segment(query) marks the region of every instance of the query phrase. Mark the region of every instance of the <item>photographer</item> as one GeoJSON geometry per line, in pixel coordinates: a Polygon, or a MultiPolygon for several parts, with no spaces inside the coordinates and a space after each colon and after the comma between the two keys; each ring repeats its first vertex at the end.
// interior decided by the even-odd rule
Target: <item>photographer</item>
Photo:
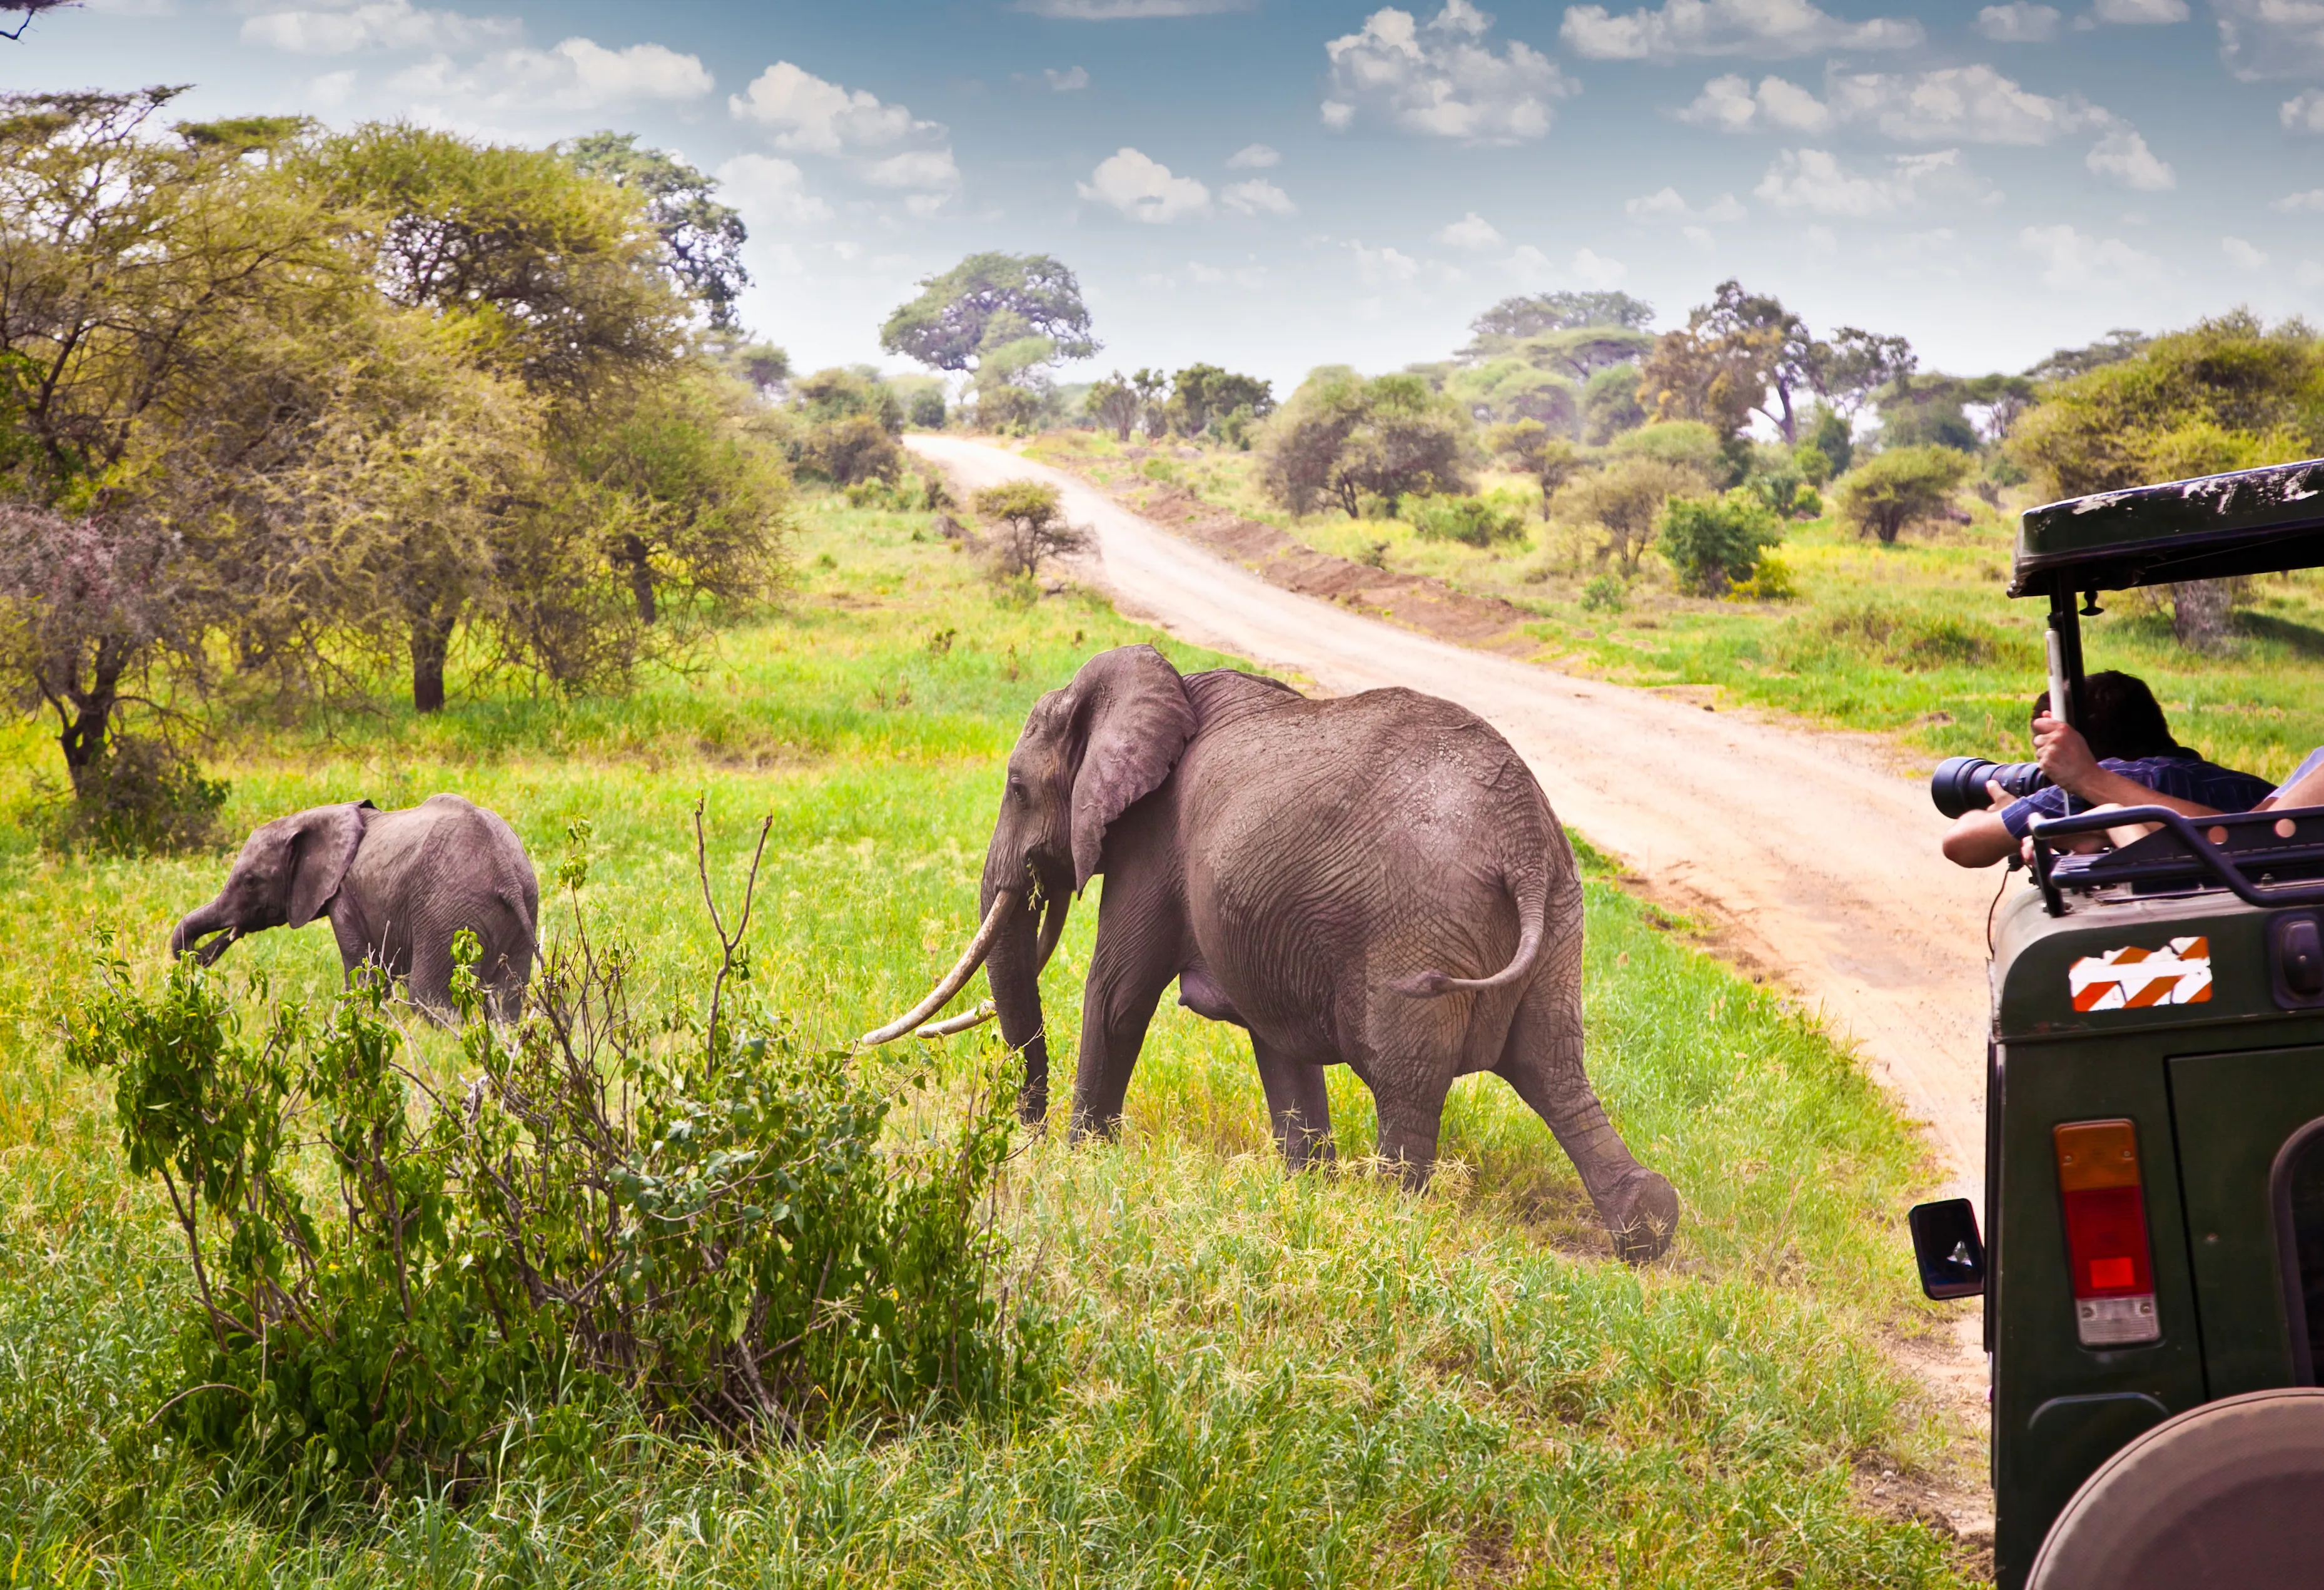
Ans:
{"type": "MultiPolygon", "coordinates": [[[[2051,716],[2047,690],[2034,701],[2032,722],[2037,763],[2051,782],[2023,798],[2013,797],[1994,781],[1986,785],[1993,804],[1959,818],[1942,841],[1943,855],[1960,865],[1987,866],[2017,853],[2034,818],[2064,816],[2070,795],[2079,812],[2115,806],[2161,805],[2196,818],[2250,810],[2271,794],[2267,781],[2213,764],[2173,741],[2162,709],[2145,683],[2133,676],[2110,670],[2088,676],[2083,687],[2086,728],[2080,730],[2051,716]]],[[[2072,846],[2096,848],[2103,840],[2092,834],[2072,846]]]]}

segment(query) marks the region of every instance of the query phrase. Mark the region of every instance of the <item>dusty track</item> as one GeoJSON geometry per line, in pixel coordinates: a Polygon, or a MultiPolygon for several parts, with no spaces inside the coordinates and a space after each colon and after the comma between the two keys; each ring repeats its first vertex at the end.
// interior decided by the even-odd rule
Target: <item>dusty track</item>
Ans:
{"type": "Polygon", "coordinates": [[[1578,679],[1497,654],[1464,648],[1281,589],[1150,522],[1069,476],[989,446],[945,436],[913,436],[908,444],[973,489],[1023,476],[1056,484],[1073,521],[1096,529],[1106,583],[1120,605],[1189,640],[1300,672],[1333,694],[1400,684],[1458,701],[1496,725],[1532,766],[1560,816],[1636,874],[1649,894],[1711,919],[1730,957],[1783,985],[1861,1049],[1910,1114],[1925,1123],[1954,1190],[1982,1199],[1986,914],[1997,876],[1953,868],[1935,848],[1943,826],[1920,781],[1869,737],[1815,732],[1646,691],[1578,679]]]}

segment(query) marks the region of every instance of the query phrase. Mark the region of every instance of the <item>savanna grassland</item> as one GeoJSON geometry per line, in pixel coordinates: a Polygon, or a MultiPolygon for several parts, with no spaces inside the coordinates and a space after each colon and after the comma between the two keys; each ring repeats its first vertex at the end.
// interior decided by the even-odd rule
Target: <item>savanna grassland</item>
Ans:
{"type": "MultiPolygon", "coordinates": [[[[2005,597],[2022,487],[1995,508],[1964,490],[1955,499],[1967,518],[1914,524],[1893,546],[1858,536],[1831,514],[1787,525],[1778,554],[1797,595],[1777,603],[1717,600],[1683,595],[1658,554],[1648,550],[1616,606],[1589,600],[1590,586],[1613,569],[1594,528],[1543,522],[1538,491],[1522,476],[1486,476],[1487,492],[1532,513],[1525,540],[1485,549],[1420,536],[1403,520],[1286,513],[1259,492],[1251,454],[1206,449],[1199,459],[1120,448],[1102,432],[1077,430],[1048,435],[1032,453],[1103,485],[1185,489],[1237,514],[1272,524],[1320,550],[1504,599],[1536,615],[1524,630],[1542,645],[1536,659],[1572,670],[1643,686],[1709,685],[1733,700],[1894,737],[1918,754],[1981,753],[2013,761],[2030,755],[2025,717],[2043,680],[2043,604],[2005,597]]],[[[2324,576],[2309,571],[2253,578],[2236,611],[2234,639],[2216,652],[2190,652],[2172,636],[2167,598],[2127,591],[2105,597],[2103,616],[2083,620],[2089,667],[2124,669],[2150,681],[2179,738],[2226,764],[2279,778],[2324,739],[2324,703],[2314,685],[2324,653],[2324,576]]]]}
{"type": "MultiPolygon", "coordinates": [[[[169,1349],[193,1283],[160,1190],[126,1174],[102,1087],[62,1063],[62,1035],[89,996],[94,936],[114,931],[137,976],[159,977],[169,923],[216,889],[225,855],[124,861],[42,849],[55,751],[37,725],[15,726],[0,751],[0,1558],[8,1584],[709,1584],[1950,1585],[1974,1566],[1938,1532],[1858,1502],[1859,1472],[1941,1468],[1959,1447],[1882,1347],[1935,1321],[1911,1291],[1900,1213],[1927,1177],[1922,1150],[1886,1101],[1812,1023],[1702,956],[1595,864],[1588,889],[1591,1070],[1630,1144],[1681,1189],[1684,1222],[1669,1258],[1638,1271],[1610,1261],[1571,1168],[1505,1086],[1471,1077],[1446,1110],[1446,1168],[1423,1197],[1362,1171],[1371,1109],[1351,1077],[1332,1079],[1344,1169],[1286,1179],[1265,1141],[1263,1102],[1242,1034],[1167,1005],[1148,1040],[1120,1142],[1069,1151],[1058,1137],[1027,1142],[1006,1180],[1010,1280],[1057,1323],[1054,1393],[1009,1419],[860,1431],[809,1447],[742,1451],[609,1423],[577,1473],[510,1475],[474,1494],[337,1502],[298,1514],[226,1459],[188,1456],[151,1423],[179,1384],[169,1349]]],[[[731,903],[761,815],[774,824],[750,940],[757,993],[811,1043],[840,1044],[915,998],[968,935],[1003,758],[1029,705],[1098,649],[1153,639],[1185,670],[1227,661],[1154,634],[1074,592],[1027,604],[928,532],[924,515],[847,511],[832,499],[805,513],[796,592],[780,613],[725,635],[694,671],[651,674],[629,699],[569,701],[487,685],[425,719],[399,707],[302,719],[222,747],[231,834],[297,807],[366,796],[387,807],[454,789],[508,816],[547,880],[576,818],[592,827],[587,910],[633,942],[642,975],[673,982],[715,953],[696,881],[691,806],[706,800],[715,884],[731,903]]],[[[1545,642],[1628,678],[1709,675],[1751,698],[1886,726],[1953,705],[1955,739],[2029,640],[1997,614],[1975,619],[1992,649],[1875,689],[1871,652],[1834,639],[1828,654],[1862,659],[1820,686],[1764,649],[1824,622],[1872,559],[1916,572],[1898,612],[1969,617],[2000,545],[1984,530],[1877,554],[1806,529],[1787,550],[1812,595],[1795,614],[1643,600],[1619,621],[1580,613],[1556,583],[1535,587],[1545,642]]],[[[254,937],[219,965],[319,1003],[339,984],[329,935],[313,929],[254,937]]],[[[1096,913],[1084,903],[1044,984],[1051,1033],[1073,1034],[1096,913]]],[[[959,1038],[934,1061],[937,1103],[963,1098],[994,1057],[959,1038]]],[[[857,1062],[902,1078],[918,1061],[885,1052],[857,1062]]],[[[1396,543],[1388,555],[1443,563],[1447,550],[1396,543]]],[[[569,902],[549,902],[544,931],[569,932],[569,902]]]]}

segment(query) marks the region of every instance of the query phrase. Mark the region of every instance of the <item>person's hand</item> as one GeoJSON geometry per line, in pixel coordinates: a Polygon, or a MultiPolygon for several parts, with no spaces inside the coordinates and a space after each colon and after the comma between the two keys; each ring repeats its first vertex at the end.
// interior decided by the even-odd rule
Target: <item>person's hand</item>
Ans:
{"type": "Polygon", "coordinates": [[[1997,815],[2015,802],[2018,798],[2012,795],[1995,780],[1987,780],[1986,785],[1989,799],[1988,810],[1997,815]]]}
{"type": "Polygon", "coordinates": [[[2053,716],[2046,714],[2035,718],[2033,725],[2037,763],[2053,783],[2075,794],[2085,794],[2089,781],[2102,772],[2080,732],[2053,716]]]}

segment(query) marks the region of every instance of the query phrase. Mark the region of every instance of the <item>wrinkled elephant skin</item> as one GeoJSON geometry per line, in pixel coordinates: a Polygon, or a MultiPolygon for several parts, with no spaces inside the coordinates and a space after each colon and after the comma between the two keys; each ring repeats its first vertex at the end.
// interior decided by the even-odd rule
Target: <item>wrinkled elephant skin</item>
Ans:
{"type": "Polygon", "coordinates": [[[1381,1152],[1418,1186],[1434,1163],[1443,1100],[1457,1076],[1497,1072],[1544,1119],[1573,1161],[1621,1256],[1637,1262],[1660,1254],[1676,1226],[1679,1201],[1668,1180],[1636,1162],[1608,1118],[1583,1070],[1582,893],[1570,845],[1532,773],[1495,730],[1457,705],[1401,689],[1312,701],[1274,681],[1226,670],[1183,678],[1150,646],[1104,652],[1035,706],[1014,753],[982,883],[982,910],[1013,892],[986,964],[1005,1040],[1025,1055],[1024,1113],[1038,1121],[1047,1105],[1047,1054],[1038,982],[1039,915],[1060,912],[1095,873],[1106,874],[1076,1064],[1071,1129],[1077,1134],[1113,1129],[1157,1002],[1175,979],[1187,1008],[1249,1031],[1278,1142],[1292,1167],[1332,1153],[1323,1067],[1348,1063],[1375,1095],[1381,1152]]]}
{"type": "Polygon", "coordinates": [[[512,1020],[519,1012],[536,952],[539,898],[536,874],[520,840],[503,818],[455,795],[438,794],[412,808],[383,812],[365,801],[316,808],[270,821],[249,837],[217,897],[179,921],[171,937],[172,954],[196,953],[207,966],[240,937],[277,926],[303,927],[319,915],[329,919],[347,976],[369,965],[406,981],[411,1000],[439,1020],[450,1018],[453,938],[464,929],[476,933],[482,951],[475,970],[494,1020],[512,1020]]]}

